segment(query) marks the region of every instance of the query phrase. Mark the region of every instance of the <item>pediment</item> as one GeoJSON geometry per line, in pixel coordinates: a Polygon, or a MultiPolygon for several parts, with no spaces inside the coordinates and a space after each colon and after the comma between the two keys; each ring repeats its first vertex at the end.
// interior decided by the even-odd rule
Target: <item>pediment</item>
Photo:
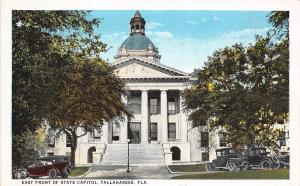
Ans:
{"type": "Polygon", "coordinates": [[[116,65],[114,65],[115,67],[114,73],[120,77],[123,78],[159,78],[164,77],[181,76],[185,76],[186,74],[174,71],[175,70],[171,68],[167,68],[167,66],[161,64],[148,62],[136,59],[131,59],[126,61],[125,61],[116,65]]]}

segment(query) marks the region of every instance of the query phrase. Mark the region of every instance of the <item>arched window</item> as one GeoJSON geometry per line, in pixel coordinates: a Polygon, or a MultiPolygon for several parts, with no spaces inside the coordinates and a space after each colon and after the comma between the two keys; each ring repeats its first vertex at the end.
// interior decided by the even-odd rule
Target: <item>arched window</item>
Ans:
{"type": "Polygon", "coordinates": [[[174,148],[173,146],[170,150],[172,153],[172,160],[180,160],[181,158],[181,152],[179,148],[174,146],[174,148]]]}
{"type": "Polygon", "coordinates": [[[137,25],[135,27],[137,31],[139,29],[139,25],[137,25]]]}
{"type": "Polygon", "coordinates": [[[90,147],[88,150],[87,161],[89,163],[93,163],[93,152],[96,152],[96,148],[93,146],[94,147],[90,147]]]}

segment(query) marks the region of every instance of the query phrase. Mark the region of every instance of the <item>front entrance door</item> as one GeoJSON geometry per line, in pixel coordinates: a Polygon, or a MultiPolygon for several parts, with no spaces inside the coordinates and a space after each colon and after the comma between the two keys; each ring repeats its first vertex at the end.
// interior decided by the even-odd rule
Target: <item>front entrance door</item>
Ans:
{"type": "Polygon", "coordinates": [[[150,135],[151,141],[157,141],[157,123],[150,123],[150,135]]]}
{"type": "Polygon", "coordinates": [[[139,122],[129,122],[129,128],[128,133],[129,133],[128,135],[131,140],[130,139],[130,143],[140,143],[141,139],[141,123],[139,122]]]}

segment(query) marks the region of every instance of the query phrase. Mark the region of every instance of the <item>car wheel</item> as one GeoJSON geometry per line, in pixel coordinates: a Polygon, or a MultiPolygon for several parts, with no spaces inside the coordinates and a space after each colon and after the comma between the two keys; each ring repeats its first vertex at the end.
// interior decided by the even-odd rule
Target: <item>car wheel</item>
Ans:
{"type": "Polygon", "coordinates": [[[209,172],[216,170],[215,169],[215,167],[213,163],[207,163],[206,166],[206,171],[209,172]]]}
{"type": "Polygon", "coordinates": [[[53,178],[52,179],[57,177],[57,173],[55,169],[54,170],[53,168],[49,170],[48,175],[49,178],[53,178]]]}
{"type": "Polygon", "coordinates": [[[61,177],[64,178],[68,178],[68,174],[67,170],[65,170],[61,173],[61,177]]]}
{"type": "Polygon", "coordinates": [[[270,161],[268,160],[265,160],[261,161],[261,168],[264,169],[272,169],[272,165],[270,161]]]}
{"type": "Polygon", "coordinates": [[[19,176],[17,176],[21,179],[23,179],[27,178],[27,174],[25,170],[23,170],[19,172],[19,176]]]}
{"type": "Polygon", "coordinates": [[[244,163],[242,167],[241,168],[242,171],[247,171],[249,168],[249,164],[248,163],[244,163]]]}
{"type": "Polygon", "coordinates": [[[232,172],[235,171],[236,171],[237,167],[235,163],[236,162],[231,161],[227,163],[227,169],[232,172]]]}

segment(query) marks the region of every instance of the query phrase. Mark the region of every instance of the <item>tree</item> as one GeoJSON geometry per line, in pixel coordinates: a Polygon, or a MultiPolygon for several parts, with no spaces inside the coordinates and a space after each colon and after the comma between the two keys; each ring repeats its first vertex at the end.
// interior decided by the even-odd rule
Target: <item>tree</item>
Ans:
{"type": "Polygon", "coordinates": [[[100,36],[95,34],[94,28],[99,26],[100,22],[98,19],[88,19],[89,11],[19,11],[13,11],[12,21],[13,39],[13,87],[12,104],[13,110],[12,118],[13,144],[17,136],[27,129],[33,132],[46,120],[51,127],[63,132],[70,137],[72,144],[72,163],[74,166],[75,160],[75,154],[77,143],[77,139],[76,128],[81,127],[87,131],[99,126],[103,121],[128,115],[125,105],[121,101],[121,96],[126,94],[124,87],[124,83],[117,77],[113,73],[112,67],[101,59],[101,53],[107,51],[107,45],[100,40],[100,36]]]}
{"type": "Polygon", "coordinates": [[[20,166],[28,164],[31,160],[35,159],[44,154],[44,153],[46,149],[46,143],[44,133],[45,128],[46,127],[42,126],[35,132],[28,130],[23,131],[23,133],[15,136],[15,143],[13,143],[13,150],[14,148],[13,159],[15,160],[19,157],[19,161],[14,161],[12,162],[14,166],[20,166]]]}
{"type": "MultiPolygon", "coordinates": [[[[289,62],[288,39],[287,37],[278,41],[269,33],[266,37],[256,36],[256,42],[247,47],[238,44],[215,51],[205,64],[203,69],[197,71],[195,76],[196,80],[192,83],[191,88],[185,90],[184,94],[185,102],[185,108],[192,111],[189,118],[192,122],[194,127],[205,124],[209,122],[210,127],[223,127],[226,132],[226,138],[233,146],[242,148],[243,146],[260,145],[266,145],[276,148],[276,141],[281,131],[272,129],[275,122],[280,123],[288,118],[288,99],[289,95],[288,88],[288,66],[289,62]]],[[[282,30],[277,30],[279,23],[273,24],[277,33],[282,33],[282,30]]],[[[270,16],[272,21],[277,12],[272,12],[270,16]]]]}
{"type": "Polygon", "coordinates": [[[79,62],[71,68],[65,69],[65,76],[60,83],[62,83],[61,90],[56,92],[56,98],[52,103],[52,112],[48,117],[49,124],[51,128],[57,131],[57,134],[66,134],[67,138],[69,138],[71,143],[71,161],[72,165],[75,165],[75,154],[77,147],[77,139],[96,129],[100,129],[104,122],[109,122],[113,120],[116,122],[121,121],[123,117],[130,117],[131,115],[127,110],[126,105],[121,101],[121,96],[126,94],[125,86],[123,81],[115,76],[111,67],[107,63],[91,60],[79,62]],[[78,129],[83,129],[84,133],[78,133],[78,129]]]}

